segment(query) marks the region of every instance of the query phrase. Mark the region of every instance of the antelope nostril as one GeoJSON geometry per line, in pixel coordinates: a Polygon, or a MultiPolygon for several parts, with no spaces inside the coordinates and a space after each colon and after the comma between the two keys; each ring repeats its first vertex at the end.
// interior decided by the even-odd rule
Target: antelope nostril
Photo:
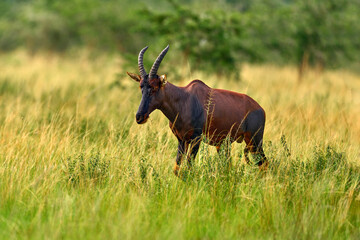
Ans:
{"type": "Polygon", "coordinates": [[[140,114],[136,114],[136,119],[137,123],[139,120],[140,122],[141,116],[140,114]]]}

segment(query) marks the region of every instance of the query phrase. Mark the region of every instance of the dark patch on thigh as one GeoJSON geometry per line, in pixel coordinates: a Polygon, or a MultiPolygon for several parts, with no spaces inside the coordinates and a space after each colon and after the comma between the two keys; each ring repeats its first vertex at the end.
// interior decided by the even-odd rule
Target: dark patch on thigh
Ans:
{"type": "Polygon", "coordinates": [[[246,132],[250,132],[252,136],[260,134],[262,135],[263,131],[264,131],[265,119],[265,114],[263,109],[258,109],[249,113],[246,118],[244,122],[244,131],[246,132]]]}

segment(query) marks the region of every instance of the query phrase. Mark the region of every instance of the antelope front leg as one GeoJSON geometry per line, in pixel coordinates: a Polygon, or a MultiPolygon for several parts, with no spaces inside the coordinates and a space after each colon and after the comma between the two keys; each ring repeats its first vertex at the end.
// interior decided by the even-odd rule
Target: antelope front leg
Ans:
{"type": "Polygon", "coordinates": [[[198,152],[200,146],[201,140],[201,138],[200,137],[196,137],[196,138],[190,141],[185,141],[179,140],[178,149],[175,166],[174,167],[174,174],[177,176],[179,176],[180,166],[182,162],[183,157],[186,156],[186,159],[189,167],[193,166],[191,160],[195,158],[198,152]],[[190,147],[190,151],[189,155],[187,155],[188,153],[187,152],[189,147],[190,147]]]}
{"type": "Polygon", "coordinates": [[[179,176],[180,167],[184,153],[185,155],[187,151],[185,141],[179,140],[178,141],[178,147],[176,160],[175,165],[173,170],[175,175],[178,176],[179,176]]]}
{"type": "Polygon", "coordinates": [[[192,165],[192,162],[191,162],[196,156],[198,152],[200,145],[201,141],[201,137],[199,136],[200,137],[196,137],[187,144],[187,146],[191,145],[190,150],[190,157],[187,158],[189,167],[193,166],[192,165]]]}

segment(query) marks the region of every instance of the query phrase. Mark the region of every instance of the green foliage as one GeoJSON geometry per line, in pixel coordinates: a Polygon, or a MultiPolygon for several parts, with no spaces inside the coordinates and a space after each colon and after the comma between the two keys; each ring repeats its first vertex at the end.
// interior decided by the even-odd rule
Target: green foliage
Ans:
{"type": "Polygon", "coordinates": [[[313,163],[314,161],[314,170],[316,173],[320,172],[320,173],[327,169],[331,171],[335,171],[344,167],[343,165],[347,163],[344,153],[338,152],[332,147],[331,146],[327,146],[325,151],[315,149],[313,163]]]}
{"type": "Polygon", "coordinates": [[[100,183],[102,183],[108,179],[110,161],[105,157],[101,156],[99,152],[92,152],[91,156],[85,156],[84,154],[80,154],[76,156],[67,157],[66,162],[66,174],[68,177],[68,181],[73,184],[86,183],[90,180],[100,183]]]}
{"type": "MultiPolygon", "coordinates": [[[[170,12],[166,13],[158,13],[147,10],[142,11],[140,15],[145,16],[148,24],[143,25],[142,31],[147,31],[150,36],[160,32],[161,37],[172,43],[182,54],[185,61],[189,61],[194,69],[198,69],[207,70],[211,72],[224,73],[236,72],[236,64],[239,59],[238,53],[239,48],[236,48],[236,38],[240,38],[244,27],[239,17],[235,14],[230,13],[226,14],[221,10],[213,11],[209,11],[199,14],[188,7],[184,7],[171,1],[174,9],[170,12]]],[[[251,49],[244,49],[243,53],[251,52],[251,49]]]]}
{"type": "MultiPolygon", "coordinates": [[[[356,67],[356,63],[360,61],[360,47],[358,39],[360,15],[360,5],[358,0],[326,1],[321,0],[311,1],[287,1],[283,0],[271,1],[226,1],[222,4],[206,1],[187,1],[183,3],[174,0],[150,1],[145,5],[141,0],[109,0],[105,1],[95,0],[57,0],[53,1],[41,0],[32,0],[28,1],[1,1],[0,6],[0,50],[7,51],[23,46],[34,52],[43,50],[61,52],[84,46],[95,51],[121,52],[125,59],[133,64],[140,48],[147,45],[156,46],[152,49],[161,49],[169,43],[171,44],[173,60],[177,64],[190,65],[192,69],[221,74],[238,74],[242,62],[270,62],[280,64],[291,63],[300,66],[300,75],[310,65],[322,69],[326,67],[356,67]]],[[[156,53],[151,58],[145,57],[145,65],[151,65],[156,53]]]]}
{"type": "Polygon", "coordinates": [[[136,39],[130,36],[128,26],[133,19],[132,15],[127,13],[129,9],[127,1],[121,0],[104,1],[94,0],[75,0],[77,1],[66,0],[62,1],[33,0],[29,1],[18,1],[3,3],[0,7],[8,14],[0,16],[0,48],[3,50],[9,50],[22,45],[33,51],[43,50],[61,52],[70,49],[75,46],[83,46],[94,49],[111,51],[116,50],[121,50],[126,51],[136,39]]]}
{"type": "Polygon", "coordinates": [[[291,155],[290,151],[288,147],[288,144],[287,144],[285,135],[282,135],[280,140],[282,145],[285,152],[288,157],[291,155]]]}
{"type": "Polygon", "coordinates": [[[358,1],[299,1],[297,11],[294,12],[297,23],[296,31],[293,33],[297,43],[297,58],[298,62],[306,60],[312,65],[316,65],[332,67],[340,66],[348,63],[352,61],[359,61],[358,53],[353,54],[359,47],[359,42],[354,40],[360,29],[357,19],[360,13],[359,9],[360,5],[358,1]]]}

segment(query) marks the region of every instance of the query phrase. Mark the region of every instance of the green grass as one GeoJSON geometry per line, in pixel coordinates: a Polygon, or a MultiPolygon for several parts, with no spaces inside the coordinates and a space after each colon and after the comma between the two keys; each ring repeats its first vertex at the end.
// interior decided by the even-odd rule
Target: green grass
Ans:
{"type": "Polygon", "coordinates": [[[119,59],[107,56],[99,56],[95,59],[85,52],[76,57],[29,56],[24,51],[0,56],[0,239],[11,239],[210,239],[357,239],[360,235],[360,135],[359,109],[360,97],[360,78],[345,71],[318,73],[310,72],[299,86],[296,81],[296,69],[291,67],[255,66],[243,66],[242,81],[194,73],[185,68],[180,70],[183,76],[181,81],[174,82],[168,72],[168,81],[185,86],[191,79],[200,78],[213,87],[224,88],[249,94],[263,106],[267,114],[264,142],[264,150],[270,161],[268,173],[259,172],[258,167],[246,165],[242,159],[243,144],[232,144],[232,168],[228,170],[224,155],[218,156],[214,148],[202,143],[192,171],[184,170],[185,182],[177,178],[172,173],[178,143],[169,128],[167,119],[158,111],[154,112],[146,125],[136,125],[134,116],[140,100],[140,92],[137,85],[125,76],[125,71],[136,71],[136,62],[133,69],[119,69],[119,59]]]}

